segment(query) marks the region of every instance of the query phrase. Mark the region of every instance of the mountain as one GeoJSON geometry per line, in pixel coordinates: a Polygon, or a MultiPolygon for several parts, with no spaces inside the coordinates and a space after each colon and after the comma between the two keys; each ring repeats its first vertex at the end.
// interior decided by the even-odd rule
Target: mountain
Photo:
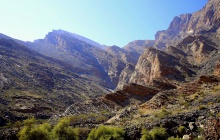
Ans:
{"type": "MultiPolygon", "coordinates": [[[[219,15],[220,9],[220,0],[209,0],[207,4],[199,11],[192,14],[185,14],[174,18],[167,30],[157,32],[155,36],[155,43],[152,47],[148,47],[139,58],[137,64],[128,71],[123,71],[126,85],[124,88],[132,87],[132,84],[138,84],[134,89],[140,93],[148,90],[143,90],[141,86],[157,89],[156,94],[150,98],[146,99],[144,103],[139,103],[139,105],[134,105],[128,102],[126,107],[118,111],[115,116],[108,120],[109,123],[115,123],[119,125],[124,122],[127,134],[138,138],[139,130],[140,129],[139,124],[149,130],[156,126],[163,126],[171,136],[185,138],[187,133],[191,133],[187,137],[194,138],[199,136],[205,139],[219,139],[219,134],[220,132],[216,125],[211,126],[208,122],[219,121],[219,114],[220,110],[219,105],[220,92],[219,88],[219,68],[220,56],[219,52],[220,48],[220,19],[219,15]],[[184,125],[184,132],[182,132],[177,129],[184,125]],[[205,115],[211,112],[213,112],[213,116],[205,115]],[[199,129],[203,129],[203,132],[198,132],[199,129]],[[198,125],[203,123],[205,127],[198,125]],[[134,123],[139,123],[135,126],[133,126],[134,123]]],[[[113,93],[114,100],[121,99],[118,103],[123,103],[123,99],[132,100],[132,96],[119,90],[118,93],[113,93]]]]}
{"type": "Polygon", "coordinates": [[[33,115],[38,118],[46,118],[50,117],[54,113],[58,113],[64,110],[68,106],[72,104],[76,101],[82,101],[89,98],[99,96],[107,93],[108,91],[102,86],[85,78],[78,74],[73,72],[76,71],[74,67],[68,64],[58,60],[48,57],[42,55],[38,53],[33,51],[11,39],[0,39],[0,93],[1,91],[0,100],[0,121],[2,126],[7,120],[11,120],[10,121],[23,119],[33,115]]]}
{"type": "MultiPolygon", "coordinates": [[[[103,50],[107,48],[103,45],[100,45],[100,44],[85,37],[72,33],[59,29],[60,30],[53,30],[52,33],[60,34],[68,36],[72,36],[71,37],[83,42],[84,42],[92,46],[94,46],[98,48],[103,49],[103,50]]],[[[45,38],[47,41],[47,38],[50,43],[50,37],[48,34],[48,39],[47,37],[45,38]]]]}
{"type": "MultiPolygon", "coordinates": [[[[35,40],[34,42],[28,42],[24,44],[29,47],[29,48],[38,52],[44,55],[58,59],[69,64],[73,66],[76,70],[75,72],[93,81],[105,86],[108,89],[114,89],[114,85],[108,75],[107,70],[104,69],[102,65],[102,59],[106,60],[104,59],[109,56],[109,59],[114,59],[113,57],[108,55],[108,53],[106,57],[106,52],[103,50],[95,46],[93,46],[87,43],[88,41],[89,40],[85,40],[85,38],[77,36],[74,34],[65,31],[59,30],[53,30],[52,32],[48,33],[44,39],[35,40]]],[[[92,42],[90,41],[89,41],[90,44],[92,42]]]]}
{"type": "Polygon", "coordinates": [[[62,61],[71,65],[75,68],[75,72],[82,75],[87,78],[104,86],[108,89],[115,89],[120,81],[119,78],[123,69],[129,64],[136,65],[139,57],[146,47],[153,45],[153,41],[134,41],[137,43],[130,43],[126,46],[124,48],[120,48],[116,46],[102,47],[93,41],[90,40],[78,35],[61,30],[54,30],[48,33],[44,39],[39,39],[32,42],[23,42],[23,44],[29,47],[29,48],[42,54],[62,61]]]}
{"type": "MultiPolygon", "coordinates": [[[[149,137],[160,139],[168,139],[168,137],[176,137],[170,139],[208,139],[219,140],[220,136],[219,124],[220,108],[220,27],[219,20],[220,0],[209,0],[207,4],[200,10],[192,14],[186,14],[175,17],[167,30],[158,31],[155,36],[155,41],[149,40],[138,40],[131,42],[123,48],[115,46],[110,46],[103,49],[97,47],[85,40],[65,31],[52,31],[43,39],[37,40],[34,42],[20,42],[37,52],[32,51],[14,41],[5,39],[0,42],[2,47],[0,60],[2,68],[0,76],[1,80],[0,84],[3,92],[1,99],[2,109],[1,122],[5,123],[8,117],[12,120],[13,116],[20,116],[14,113],[21,111],[28,113],[43,112],[39,118],[47,117],[45,112],[55,112],[48,121],[51,125],[51,129],[58,128],[55,126],[60,126],[59,118],[63,117],[66,119],[70,118],[70,123],[65,125],[71,130],[72,127],[78,127],[85,139],[92,128],[91,134],[100,124],[107,125],[102,128],[109,128],[108,125],[122,127],[124,132],[124,139],[134,140],[149,137]],[[60,109],[64,106],[71,103],[62,114],[60,109]],[[116,89],[116,90],[105,94],[107,89],[116,89]],[[32,107],[30,102],[35,104],[32,107]],[[88,134],[84,132],[88,129],[88,134]],[[76,91],[80,88],[80,92],[76,91]]],[[[19,130],[16,123],[13,130],[19,130]]]]}
{"type": "Polygon", "coordinates": [[[145,49],[144,53],[140,56],[136,65],[129,70],[123,72],[122,74],[127,76],[121,76],[121,78],[127,80],[121,80],[120,84],[123,85],[130,83],[134,83],[144,85],[154,85],[154,80],[169,81],[169,83],[183,82],[199,76],[205,74],[212,74],[214,70],[208,70],[211,66],[215,67],[218,63],[219,53],[218,54],[220,40],[219,35],[220,26],[218,21],[219,21],[220,2],[217,0],[210,0],[204,8],[192,14],[184,14],[174,18],[167,30],[157,32],[155,36],[155,41],[142,41],[151,45],[152,47],[145,49]]]}
{"type": "Polygon", "coordinates": [[[104,103],[107,107],[108,117],[113,116],[109,119],[106,119],[105,125],[113,124],[117,126],[123,126],[125,133],[125,139],[140,139],[143,128],[149,130],[149,136],[153,132],[160,131],[154,127],[164,127],[167,135],[186,139],[192,139],[196,138],[217,140],[220,138],[219,123],[220,102],[219,104],[220,94],[219,82],[220,80],[219,74],[220,54],[220,27],[219,23],[220,0],[209,0],[204,8],[192,14],[185,14],[174,18],[167,30],[157,32],[155,36],[155,41],[152,41],[149,46],[144,47],[147,41],[135,41],[122,48],[115,46],[107,47],[107,51],[116,58],[120,58],[126,65],[120,74],[118,86],[116,91],[103,96],[99,98],[99,102],[104,103]],[[122,59],[129,54],[129,50],[136,54],[130,56],[137,59],[122,59]],[[135,46],[140,46],[141,48],[136,49],[135,46]],[[139,50],[144,51],[143,53],[138,53],[139,50]]]}
{"type": "Polygon", "coordinates": [[[220,4],[218,0],[209,0],[207,4],[200,10],[199,11],[192,14],[185,14],[178,16],[174,17],[174,18],[167,30],[162,31],[158,31],[155,36],[155,47],[163,49],[167,46],[166,45],[170,46],[171,45],[175,45],[179,40],[184,38],[190,35],[203,34],[209,33],[212,32],[217,32],[219,35],[219,24],[220,26],[219,17],[220,19],[219,10],[219,4],[220,4]]]}

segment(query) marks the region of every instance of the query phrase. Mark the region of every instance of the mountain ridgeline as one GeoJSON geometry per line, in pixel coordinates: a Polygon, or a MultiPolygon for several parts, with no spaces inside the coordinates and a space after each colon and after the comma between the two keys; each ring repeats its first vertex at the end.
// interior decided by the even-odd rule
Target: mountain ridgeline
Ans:
{"type": "Polygon", "coordinates": [[[136,140],[141,138],[141,128],[151,129],[155,127],[161,126],[166,128],[169,135],[176,137],[183,137],[188,134],[186,137],[194,138],[198,136],[202,136],[206,139],[218,140],[220,131],[215,126],[219,126],[220,106],[220,16],[220,0],[209,0],[205,6],[200,10],[191,14],[185,14],[175,17],[171,22],[167,30],[158,31],[155,36],[155,40],[136,40],[121,48],[117,46],[105,46],[81,36],[61,30],[54,30],[46,35],[44,39],[39,39],[32,42],[25,42],[11,38],[2,34],[0,36],[0,86],[1,90],[0,101],[0,124],[2,126],[11,121],[22,120],[31,116],[38,118],[50,118],[49,122],[53,124],[57,123],[59,118],[73,116],[86,115],[89,119],[85,120],[75,119],[71,125],[77,127],[87,127],[92,128],[103,123],[108,125],[113,124],[117,126],[124,126],[126,139],[136,140]],[[100,119],[93,120],[94,114],[100,119]],[[216,125],[210,125],[214,121],[216,125]],[[179,130],[181,126],[184,130],[179,130]]]}
{"type": "Polygon", "coordinates": [[[75,72],[89,79],[102,85],[106,88],[111,89],[116,89],[121,71],[125,68],[127,64],[135,65],[139,57],[146,47],[154,44],[146,42],[136,41],[137,43],[131,44],[130,47],[120,48],[116,46],[105,47],[97,43],[85,38],[75,34],[60,30],[53,30],[52,32],[48,33],[44,39],[35,40],[34,42],[24,42],[24,44],[31,49],[36,51],[44,55],[58,59],[69,64],[73,66],[76,70],[75,72]],[[133,49],[139,42],[140,42],[146,46],[139,45],[139,49],[133,49]]]}

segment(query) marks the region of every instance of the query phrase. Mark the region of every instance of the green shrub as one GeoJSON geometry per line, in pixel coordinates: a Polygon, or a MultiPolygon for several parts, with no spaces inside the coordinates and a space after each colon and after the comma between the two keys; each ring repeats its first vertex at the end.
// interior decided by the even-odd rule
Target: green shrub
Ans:
{"type": "Polygon", "coordinates": [[[28,119],[27,119],[23,121],[23,124],[26,126],[31,126],[37,123],[37,120],[33,117],[28,119]]]}
{"type": "Polygon", "coordinates": [[[152,135],[153,140],[160,140],[164,139],[164,140],[168,138],[168,135],[165,128],[160,127],[156,127],[151,131],[150,132],[151,137],[152,135]]]}
{"type": "Polygon", "coordinates": [[[163,108],[160,112],[155,113],[155,116],[159,118],[163,118],[172,114],[172,112],[168,111],[167,110],[163,108]]]}
{"type": "Polygon", "coordinates": [[[51,132],[52,133],[52,137],[53,139],[66,140],[78,140],[78,135],[76,129],[75,129],[69,125],[70,123],[70,118],[66,117],[65,117],[61,119],[60,119],[58,123],[53,129],[51,132]]]}
{"type": "Polygon", "coordinates": [[[29,140],[50,140],[50,128],[51,128],[50,124],[46,123],[40,125],[38,125],[32,128],[29,133],[29,140]]]}
{"type": "Polygon", "coordinates": [[[146,129],[142,129],[142,135],[141,140],[153,140],[152,136],[150,134],[146,129]]]}
{"type": "Polygon", "coordinates": [[[36,119],[34,118],[30,118],[28,119],[23,121],[23,128],[19,131],[17,135],[19,139],[20,140],[29,140],[30,138],[29,139],[30,135],[30,133],[31,129],[35,126],[33,125],[36,125],[36,119]]]}
{"type": "Polygon", "coordinates": [[[185,127],[183,126],[179,126],[178,130],[182,135],[185,131],[185,127]]]}
{"type": "Polygon", "coordinates": [[[69,117],[65,117],[61,119],[60,119],[58,123],[52,128],[50,124],[46,123],[41,124],[42,122],[35,120],[37,119],[31,118],[24,121],[23,122],[24,126],[23,127],[19,132],[17,136],[18,136],[19,140],[53,140],[51,139],[58,140],[78,140],[79,138],[78,134],[79,135],[85,138],[86,138],[89,132],[89,129],[85,130],[82,128],[74,128],[70,126],[70,119],[69,117]]]}
{"type": "Polygon", "coordinates": [[[91,132],[90,132],[88,137],[87,140],[123,140],[124,138],[124,133],[125,133],[123,129],[121,128],[112,127],[108,127],[101,125],[103,126],[100,126],[96,129],[92,129],[91,132]]]}
{"type": "Polygon", "coordinates": [[[149,132],[145,130],[142,130],[142,135],[141,140],[166,140],[168,137],[169,136],[168,133],[167,133],[165,128],[160,127],[156,127],[154,128],[149,132]]]}
{"type": "Polygon", "coordinates": [[[31,128],[27,126],[24,126],[18,133],[17,135],[19,139],[20,140],[28,140],[29,139],[28,132],[29,132],[31,128]]]}
{"type": "Polygon", "coordinates": [[[50,124],[46,123],[42,124],[33,124],[33,118],[32,120],[28,119],[30,120],[26,120],[26,125],[20,130],[18,134],[19,140],[50,140],[50,131],[51,127],[50,124]]]}

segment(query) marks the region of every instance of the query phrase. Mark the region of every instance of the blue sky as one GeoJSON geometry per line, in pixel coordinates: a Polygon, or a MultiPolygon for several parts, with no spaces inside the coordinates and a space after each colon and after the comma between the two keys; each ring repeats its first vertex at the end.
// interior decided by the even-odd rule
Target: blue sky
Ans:
{"type": "Polygon", "coordinates": [[[143,39],[154,39],[155,33],[159,30],[163,30],[168,28],[169,24],[175,16],[186,13],[192,13],[202,8],[206,4],[207,0],[0,0],[0,33],[19,39],[26,41],[32,41],[35,39],[44,38],[46,34],[54,29],[61,29],[87,37],[101,44],[110,45],[117,45],[121,47],[134,40],[143,39]]]}

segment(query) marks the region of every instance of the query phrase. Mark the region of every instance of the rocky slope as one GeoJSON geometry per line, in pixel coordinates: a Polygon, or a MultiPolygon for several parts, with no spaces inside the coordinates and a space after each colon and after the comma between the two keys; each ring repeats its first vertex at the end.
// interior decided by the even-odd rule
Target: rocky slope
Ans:
{"type": "MultiPolygon", "coordinates": [[[[78,39],[80,38],[75,37],[75,34],[60,30],[53,30],[52,32],[48,33],[44,39],[36,40],[32,42],[25,43],[25,45],[29,46],[29,48],[34,50],[44,55],[58,59],[69,64],[73,66],[76,70],[75,72],[95,82],[105,86],[107,88],[114,89],[115,86],[109,77],[107,72],[107,67],[104,67],[105,64],[103,64],[105,60],[110,60],[114,59],[113,57],[109,55],[103,50],[99,48],[81,40],[78,39]]],[[[110,62],[105,62],[108,63],[110,62]]]]}
{"type": "Polygon", "coordinates": [[[90,80],[83,77],[75,73],[74,74],[75,68],[68,64],[61,61],[46,57],[40,54],[30,50],[26,47],[21,45],[10,39],[0,39],[0,93],[1,91],[0,100],[0,115],[1,121],[0,125],[4,125],[8,120],[12,121],[15,120],[27,118],[29,116],[33,115],[39,118],[46,118],[50,117],[53,113],[57,113],[64,110],[68,106],[77,101],[78,101],[104,94],[108,92],[104,87],[90,81],[90,80]]]}

